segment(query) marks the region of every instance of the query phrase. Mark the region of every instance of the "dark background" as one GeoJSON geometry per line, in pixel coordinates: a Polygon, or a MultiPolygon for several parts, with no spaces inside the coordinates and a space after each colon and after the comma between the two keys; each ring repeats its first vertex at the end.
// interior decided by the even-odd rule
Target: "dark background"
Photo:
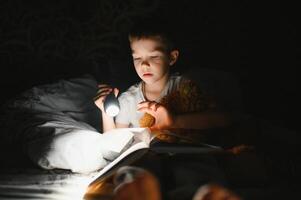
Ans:
{"type": "Polygon", "coordinates": [[[144,0],[98,0],[77,2],[73,1],[31,1],[1,0],[0,5],[0,27],[1,103],[13,97],[22,91],[35,85],[47,83],[63,78],[78,76],[84,73],[93,73],[101,80],[107,78],[106,73],[120,81],[127,80],[128,83],[136,79],[131,63],[126,35],[129,28],[136,20],[146,16],[151,16],[159,13],[162,17],[170,20],[173,26],[181,48],[180,67],[184,70],[190,67],[200,67],[216,69],[233,73],[239,81],[242,91],[245,112],[266,119],[271,120],[290,129],[299,130],[298,124],[297,75],[297,67],[300,62],[297,56],[300,51],[297,35],[300,17],[297,11],[297,5],[287,1],[268,3],[245,0],[241,1],[233,1],[211,0],[206,1],[144,0]]]}

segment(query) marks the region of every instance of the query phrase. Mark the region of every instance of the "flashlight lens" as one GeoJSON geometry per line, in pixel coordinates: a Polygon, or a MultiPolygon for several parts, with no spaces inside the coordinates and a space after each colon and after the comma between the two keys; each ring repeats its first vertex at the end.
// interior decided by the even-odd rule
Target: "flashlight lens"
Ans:
{"type": "Polygon", "coordinates": [[[105,111],[109,116],[114,117],[119,113],[120,107],[118,99],[115,97],[113,93],[110,93],[106,98],[104,103],[104,107],[105,111]]]}
{"type": "Polygon", "coordinates": [[[113,104],[111,105],[110,105],[107,107],[105,112],[110,116],[112,117],[116,116],[119,112],[119,107],[113,104]]]}

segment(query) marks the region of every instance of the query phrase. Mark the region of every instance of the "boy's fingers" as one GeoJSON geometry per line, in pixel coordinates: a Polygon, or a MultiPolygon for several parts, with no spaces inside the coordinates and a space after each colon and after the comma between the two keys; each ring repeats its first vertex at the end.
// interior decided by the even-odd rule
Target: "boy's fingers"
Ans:
{"type": "Polygon", "coordinates": [[[101,83],[97,84],[99,87],[106,86],[106,87],[110,87],[109,84],[105,83],[101,83]]]}
{"type": "Polygon", "coordinates": [[[148,112],[150,109],[146,107],[141,107],[137,109],[137,111],[142,112],[148,112]]]}
{"type": "Polygon", "coordinates": [[[107,95],[111,93],[111,90],[100,90],[102,91],[98,91],[96,94],[96,96],[105,95],[107,95]]]}
{"type": "Polygon", "coordinates": [[[113,91],[115,96],[117,97],[119,93],[119,89],[117,88],[113,88],[108,85],[104,84],[100,84],[99,86],[98,84],[98,88],[97,95],[103,92],[109,91],[109,93],[113,91]]]}
{"type": "Polygon", "coordinates": [[[137,107],[139,108],[142,107],[147,107],[145,106],[149,103],[147,101],[143,101],[143,102],[138,103],[137,107]]]}
{"type": "Polygon", "coordinates": [[[114,90],[110,87],[99,87],[97,91],[103,91],[110,90],[114,90]]]}
{"type": "Polygon", "coordinates": [[[160,103],[156,103],[154,106],[154,111],[158,111],[156,110],[162,105],[160,103]]]}
{"type": "Polygon", "coordinates": [[[112,88],[102,88],[98,90],[97,90],[96,94],[98,94],[106,92],[111,92],[112,90],[112,88]]]}
{"type": "Polygon", "coordinates": [[[114,88],[114,95],[117,97],[119,93],[119,89],[118,88],[114,88]]]}
{"type": "Polygon", "coordinates": [[[154,111],[156,111],[159,105],[159,104],[155,102],[151,102],[149,105],[150,108],[154,111]]]}
{"type": "Polygon", "coordinates": [[[158,110],[156,109],[161,105],[154,101],[143,101],[145,102],[140,102],[137,106],[139,110],[139,108],[143,108],[145,107],[153,109],[154,111],[158,110]]]}
{"type": "Polygon", "coordinates": [[[103,100],[104,98],[103,97],[105,96],[102,95],[98,95],[94,97],[93,100],[96,101],[102,98],[103,100]]]}
{"type": "Polygon", "coordinates": [[[138,111],[141,107],[142,108],[146,107],[144,102],[141,102],[137,104],[137,109],[138,111]]]}
{"type": "Polygon", "coordinates": [[[146,107],[144,107],[136,109],[140,112],[144,112],[150,114],[150,115],[154,115],[154,111],[150,108],[146,107]]]}
{"type": "Polygon", "coordinates": [[[103,95],[98,95],[94,97],[93,100],[96,101],[104,97],[103,95]]]}
{"type": "Polygon", "coordinates": [[[98,84],[97,87],[100,88],[107,88],[105,87],[110,88],[110,86],[106,84],[98,84]]]}
{"type": "Polygon", "coordinates": [[[94,101],[100,98],[105,98],[109,93],[110,95],[111,91],[101,91],[103,92],[97,93],[97,94],[94,98],[93,97],[94,101]]]}

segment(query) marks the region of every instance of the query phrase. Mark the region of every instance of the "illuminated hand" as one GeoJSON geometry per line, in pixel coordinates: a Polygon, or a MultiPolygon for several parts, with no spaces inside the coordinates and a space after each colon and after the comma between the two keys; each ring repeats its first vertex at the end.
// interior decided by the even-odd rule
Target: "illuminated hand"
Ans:
{"type": "Polygon", "coordinates": [[[107,95],[111,93],[114,89],[114,93],[116,97],[117,97],[117,96],[119,92],[120,91],[116,88],[113,89],[113,88],[108,85],[104,84],[100,84],[99,86],[98,84],[98,90],[96,96],[94,98],[94,102],[99,109],[104,113],[105,113],[104,110],[104,101],[107,95]]]}
{"type": "Polygon", "coordinates": [[[208,184],[200,187],[194,195],[193,199],[191,200],[241,200],[241,199],[238,195],[226,188],[220,185],[214,184],[208,184]]]}
{"type": "Polygon", "coordinates": [[[151,115],[155,118],[155,124],[151,127],[149,128],[152,130],[161,130],[166,129],[171,127],[174,122],[174,116],[168,111],[166,107],[165,107],[161,104],[154,101],[143,101],[145,102],[141,102],[137,105],[138,111],[143,112],[145,112],[151,115]]]}
{"type": "Polygon", "coordinates": [[[150,172],[140,168],[128,166],[124,166],[117,171],[113,178],[115,187],[114,192],[114,196],[113,200],[161,200],[161,195],[159,182],[157,178],[150,172]]]}

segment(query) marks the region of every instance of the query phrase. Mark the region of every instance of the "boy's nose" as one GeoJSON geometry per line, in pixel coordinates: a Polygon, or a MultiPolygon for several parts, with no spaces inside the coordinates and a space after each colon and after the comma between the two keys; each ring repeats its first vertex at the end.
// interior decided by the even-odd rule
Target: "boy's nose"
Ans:
{"type": "Polygon", "coordinates": [[[142,61],[141,64],[142,67],[149,68],[150,66],[149,62],[145,60],[146,61],[142,61]]]}

